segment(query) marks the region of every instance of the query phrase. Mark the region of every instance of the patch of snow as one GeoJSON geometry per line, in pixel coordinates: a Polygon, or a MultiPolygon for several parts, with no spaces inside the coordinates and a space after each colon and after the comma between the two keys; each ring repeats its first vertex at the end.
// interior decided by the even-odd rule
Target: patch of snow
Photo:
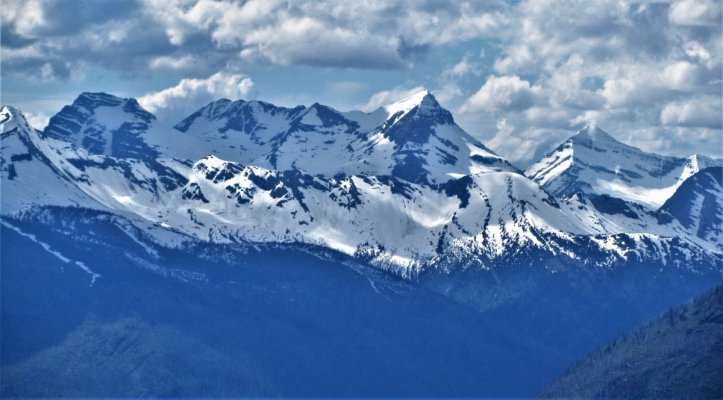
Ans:
{"type": "Polygon", "coordinates": [[[58,251],[52,249],[51,246],[46,243],[39,240],[35,235],[24,232],[19,228],[9,223],[3,219],[0,219],[0,224],[24,237],[29,239],[42,247],[46,251],[65,263],[72,263],[90,275],[91,279],[89,286],[92,287],[97,279],[101,277],[101,275],[91,270],[87,265],[80,261],[74,261],[64,255],[58,251]]]}

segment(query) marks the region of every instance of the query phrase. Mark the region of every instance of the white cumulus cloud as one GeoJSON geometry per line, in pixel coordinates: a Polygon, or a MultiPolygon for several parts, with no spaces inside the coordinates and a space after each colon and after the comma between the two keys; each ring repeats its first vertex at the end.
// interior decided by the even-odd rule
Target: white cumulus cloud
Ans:
{"type": "Polygon", "coordinates": [[[24,112],[24,115],[28,123],[34,128],[39,130],[43,130],[47,126],[49,122],[50,116],[44,113],[24,112]]]}
{"type": "Polygon", "coordinates": [[[721,23],[721,2],[714,0],[681,0],[673,3],[670,8],[669,15],[671,22],[679,25],[688,26],[714,26],[721,23]]]}
{"type": "Polygon", "coordinates": [[[714,97],[707,97],[703,98],[698,98],[677,102],[673,102],[666,105],[661,112],[660,119],[663,124],[668,125],[684,127],[699,127],[706,128],[721,129],[723,115],[721,99],[714,97]]]}
{"type": "Polygon", "coordinates": [[[516,75],[499,77],[493,75],[488,78],[478,91],[465,101],[460,110],[463,112],[473,112],[483,110],[487,111],[498,110],[519,111],[527,109],[534,105],[536,94],[540,89],[533,86],[527,81],[523,80],[516,75]]]}
{"type": "Polygon", "coordinates": [[[148,110],[156,114],[160,119],[175,123],[189,114],[207,103],[221,98],[238,99],[250,99],[255,97],[256,93],[252,79],[246,75],[218,72],[205,79],[183,79],[175,86],[157,92],[149,93],[138,99],[139,103],[148,110]]]}

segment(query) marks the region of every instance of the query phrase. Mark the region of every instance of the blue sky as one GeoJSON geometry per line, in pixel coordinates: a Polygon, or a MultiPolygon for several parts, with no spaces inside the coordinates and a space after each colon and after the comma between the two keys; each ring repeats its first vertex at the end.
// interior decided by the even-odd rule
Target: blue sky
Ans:
{"type": "Polygon", "coordinates": [[[37,128],[83,91],[103,91],[136,99],[162,119],[174,122],[206,103],[219,97],[257,99],[288,106],[318,102],[343,110],[372,108],[401,98],[420,88],[429,89],[465,129],[502,155],[523,166],[587,124],[595,124],[628,143],[656,153],[683,155],[698,153],[721,157],[723,150],[721,98],[722,53],[721,0],[633,1],[584,1],[548,0],[463,2],[437,0],[387,1],[371,0],[340,1],[82,0],[3,0],[1,64],[2,74],[1,101],[21,108],[37,128]]]}

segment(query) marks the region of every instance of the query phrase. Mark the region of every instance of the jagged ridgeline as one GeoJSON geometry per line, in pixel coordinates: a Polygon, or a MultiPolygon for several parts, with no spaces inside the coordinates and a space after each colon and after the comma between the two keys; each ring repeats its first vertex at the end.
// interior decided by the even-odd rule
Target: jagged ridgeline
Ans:
{"type": "MultiPolygon", "coordinates": [[[[116,213],[198,240],[216,243],[299,243],[330,248],[406,277],[432,268],[449,269],[472,266],[489,269],[501,264],[532,263],[551,256],[563,264],[606,268],[633,262],[648,262],[692,270],[717,268],[720,261],[721,227],[714,220],[721,215],[719,178],[720,161],[698,156],[685,159],[652,155],[622,144],[598,128],[585,128],[524,173],[462,130],[429,92],[424,91],[370,113],[338,111],[318,104],[286,108],[258,101],[220,100],[206,105],[173,127],[163,125],[133,99],[123,99],[101,93],[84,93],[54,116],[42,133],[30,128],[19,111],[10,107],[3,108],[3,184],[7,194],[2,200],[4,216],[17,216],[36,206],[69,205],[116,213]],[[682,183],[708,167],[706,187],[684,184],[685,195],[677,192],[682,183]],[[677,196],[690,205],[690,211],[670,206],[677,196]]],[[[154,240],[172,247],[179,243],[164,243],[167,235],[159,234],[154,240]]]]}
{"type": "Polygon", "coordinates": [[[721,264],[721,161],[700,156],[681,158],[654,155],[625,145],[598,128],[586,127],[530,168],[523,172],[462,130],[431,93],[425,91],[372,112],[341,112],[319,104],[286,108],[259,101],[215,100],[171,127],[133,101],[102,93],[84,93],[54,116],[43,132],[30,127],[21,111],[6,105],[0,114],[2,136],[0,154],[2,238],[2,397],[114,396],[393,396],[522,397],[535,395],[576,360],[616,336],[723,280],[721,264]]]}

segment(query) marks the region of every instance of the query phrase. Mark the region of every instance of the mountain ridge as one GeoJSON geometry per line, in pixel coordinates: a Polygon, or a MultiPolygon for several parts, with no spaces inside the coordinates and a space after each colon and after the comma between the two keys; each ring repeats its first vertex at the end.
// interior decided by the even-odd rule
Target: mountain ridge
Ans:
{"type": "Polygon", "coordinates": [[[682,183],[676,193],[665,202],[659,211],[662,215],[670,215],[680,221],[682,225],[691,230],[698,236],[719,244],[723,244],[723,167],[707,167],[699,171],[682,183]]]}
{"type": "MultiPolygon", "coordinates": [[[[344,112],[316,103],[309,107],[301,106],[293,108],[277,107],[265,102],[238,100],[234,102],[221,100],[209,103],[175,126],[179,130],[209,144],[205,152],[227,159],[279,170],[300,169],[310,173],[331,176],[338,174],[392,175],[412,182],[429,183],[443,183],[450,179],[450,174],[463,175],[489,169],[504,170],[518,170],[513,166],[467,134],[455,123],[451,113],[441,107],[429,92],[425,91],[369,113],[344,112]],[[238,143],[234,149],[228,149],[228,137],[235,134],[238,143]],[[315,159],[322,153],[331,158],[322,165],[315,159]]],[[[198,154],[196,159],[208,154],[198,154]]]]}
{"type": "Polygon", "coordinates": [[[576,195],[586,196],[609,195],[656,210],[666,201],[685,180],[699,170],[708,166],[723,165],[723,160],[696,155],[685,158],[681,157],[663,156],[646,152],[621,142],[600,128],[589,125],[582,129],[540,160],[526,169],[525,174],[558,197],[571,198],[576,195]]]}
{"type": "MultiPolygon", "coordinates": [[[[601,200],[557,198],[463,131],[430,93],[425,91],[365,115],[345,113],[317,104],[292,108],[277,107],[265,102],[221,99],[204,106],[172,128],[163,126],[135,101],[104,94],[85,93],[55,116],[43,134],[30,135],[50,163],[47,168],[73,184],[72,193],[80,191],[88,197],[86,204],[100,204],[106,209],[211,242],[304,243],[329,247],[407,276],[429,268],[444,268],[468,264],[489,268],[507,258],[527,259],[525,253],[606,267],[635,260],[676,264],[682,268],[714,268],[721,257],[719,245],[693,233],[676,219],[662,222],[652,213],[640,208],[621,212],[615,202],[601,209],[601,200]],[[384,114],[386,119],[377,124],[368,121],[384,114]],[[686,260],[694,260],[695,265],[685,266],[686,260]]],[[[12,204],[16,199],[3,197],[3,214],[28,210],[28,204],[12,204]]],[[[577,135],[577,141],[613,139],[601,130],[577,135]]]]}

